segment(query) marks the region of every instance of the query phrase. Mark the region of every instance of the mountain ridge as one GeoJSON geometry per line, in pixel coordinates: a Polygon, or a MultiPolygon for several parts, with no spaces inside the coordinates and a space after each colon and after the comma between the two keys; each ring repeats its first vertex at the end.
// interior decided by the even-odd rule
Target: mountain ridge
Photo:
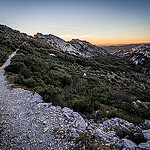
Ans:
{"type": "Polygon", "coordinates": [[[104,49],[98,46],[94,45],[89,42],[80,40],[78,39],[73,39],[70,41],[66,41],[62,39],[61,38],[54,35],[50,34],[43,35],[42,33],[37,33],[37,34],[33,36],[48,43],[52,46],[53,46],[65,52],[67,52],[71,54],[78,55],[85,57],[100,56],[105,56],[109,55],[109,52],[108,52],[104,49]]]}

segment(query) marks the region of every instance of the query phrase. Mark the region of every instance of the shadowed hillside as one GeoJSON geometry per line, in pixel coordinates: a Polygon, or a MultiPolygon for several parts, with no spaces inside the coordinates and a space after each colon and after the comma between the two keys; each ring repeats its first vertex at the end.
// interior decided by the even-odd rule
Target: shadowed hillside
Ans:
{"type": "Polygon", "coordinates": [[[150,113],[150,83],[148,74],[144,74],[145,68],[136,65],[131,61],[114,56],[96,56],[85,58],[80,56],[72,55],[66,52],[64,52],[53,47],[48,43],[27,35],[11,29],[5,26],[0,26],[0,53],[2,54],[0,59],[1,65],[5,60],[9,53],[19,48],[19,50],[9,66],[5,68],[9,81],[14,83],[13,86],[19,86],[38,92],[43,97],[46,102],[51,102],[55,105],[65,106],[69,107],[86,115],[86,117],[91,117],[96,119],[118,117],[125,119],[132,122],[137,123],[144,119],[149,119],[150,113]],[[140,100],[140,103],[136,102],[140,100]]]}

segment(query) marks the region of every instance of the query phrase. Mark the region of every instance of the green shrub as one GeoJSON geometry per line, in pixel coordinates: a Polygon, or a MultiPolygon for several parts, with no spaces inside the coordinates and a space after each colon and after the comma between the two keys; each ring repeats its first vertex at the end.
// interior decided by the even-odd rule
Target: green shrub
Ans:
{"type": "Polygon", "coordinates": [[[24,81],[24,83],[27,87],[31,88],[36,86],[36,81],[32,78],[28,78],[28,79],[24,81]]]}
{"type": "Polygon", "coordinates": [[[26,67],[25,67],[24,63],[20,62],[15,62],[17,63],[12,63],[5,68],[5,71],[8,72],[18,73],[22,71],[23,69],[24,71],[26,67]]]}
{"type": "Polygon", "coordinates": [[[46,102],[51,102],[55,105],[63,105],[63,91],[59,88],[56,87],[56,88],[52,85],[44,85],[46,86],[37,88],[37,92],[41,95],[46,102]]]}
{"type": "Polygon", "coordinates": [[[92,102],[97,101],[100,103],[106,104],[109,103],[110,92],[108,89],[108,91],[105,89],[106,87],[101,88],[103,87],[96,87],[92,89],[90,93],[90,98],[92,102]]]}
{"type": "Polygon", "coordinates": [[[70,75],[66,74],[62,76],[61,81],[63,87],[67,86],[65,85],[70,85],[72,83],[72,79],[70,75]]]}
{"type": "Polygon", "coordinates": [[[74,101],[72,104],[72,106],[74,109],[76,111],[84,113],[92,113],[94,110],[93,104],[88,100],[84,97],[80,97],[82,98],[79,100],[74,101]]]}
{"type": "Polygon", "coordinates": [[[16,84],[23,84],[24,82],[24,77],[20,74],[17,76],[15,76],[14,81],[16,84]]]}

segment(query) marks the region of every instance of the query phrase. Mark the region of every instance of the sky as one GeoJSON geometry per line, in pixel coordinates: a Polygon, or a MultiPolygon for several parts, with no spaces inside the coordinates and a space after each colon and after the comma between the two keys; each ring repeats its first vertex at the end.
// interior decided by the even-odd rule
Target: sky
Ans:
{"type": "Polygon", "coordinates": [[[30,35],[34,35],[38,32],[45,34],[53,34],[62,38],[66,40],[77,39],[86,40],[96,45],[113,44],[135,43],[150,42],[150,0],[0,0],[0,24],[6,25],[14,29],[16,29],[26,33],[30,35]]]}

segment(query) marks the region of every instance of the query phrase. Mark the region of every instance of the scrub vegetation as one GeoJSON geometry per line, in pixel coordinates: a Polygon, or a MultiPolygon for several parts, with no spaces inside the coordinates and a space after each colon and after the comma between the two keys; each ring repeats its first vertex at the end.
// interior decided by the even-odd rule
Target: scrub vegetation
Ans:
{"type": "Polygon", "coordinates": [[[105,117],[109,118],[114,117],[119,117],[134,123],[138,123],[145,119],[150,119],[150,105],[146,105],[145,102],[150,102],[150,80],[149,82],[150,74],[144,74],[145,68],[137,66],[130,61],[125,59],[114,56],[105,56],[86,58],[69,54],[54,48],[45,42],[39,40],[34,37],[27,36],[26,34],[11,29],[5,26],[0,26],[0,66],[7,58],[8,54],[17,49],[20,49],[12,59],[11,64],[5,68],[9,79],[16,85],[24,87],[37,92],[44,98],[45,102],[52,102],[53,105],[66,106],[72,108],[88,117],[98,119],[105,117]],[[142,103],[135,104],[138,99],[142,103]]]}

